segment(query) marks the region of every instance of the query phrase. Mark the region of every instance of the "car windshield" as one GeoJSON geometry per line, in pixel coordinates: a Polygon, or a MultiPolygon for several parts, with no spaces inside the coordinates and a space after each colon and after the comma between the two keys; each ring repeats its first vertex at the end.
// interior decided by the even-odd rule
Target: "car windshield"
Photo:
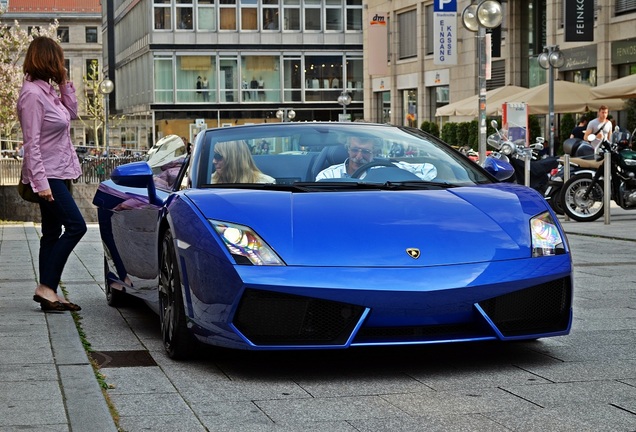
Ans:
{"type": "Polygon", "coordinates": [[[208,129],[195,142],[191,172],[192,186],[197,187],[261,187],[283,188],[292,186],[312,190],[338,189],[354,187],[400,187],[414,188],[449,187],[488,183],[493,181],[484,170],[442,142],[416,129],[365,123],[282,123],[208,129]]]}

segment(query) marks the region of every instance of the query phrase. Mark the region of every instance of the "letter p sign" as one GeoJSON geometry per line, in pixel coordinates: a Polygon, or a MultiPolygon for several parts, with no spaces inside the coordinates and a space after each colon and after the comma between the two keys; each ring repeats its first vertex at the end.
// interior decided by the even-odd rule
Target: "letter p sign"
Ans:
{"type": "Polygon", "coordinates": [[[457,10],[457,0],[435,0],[434,7],[434,12],[456,12],[457,10]]]}

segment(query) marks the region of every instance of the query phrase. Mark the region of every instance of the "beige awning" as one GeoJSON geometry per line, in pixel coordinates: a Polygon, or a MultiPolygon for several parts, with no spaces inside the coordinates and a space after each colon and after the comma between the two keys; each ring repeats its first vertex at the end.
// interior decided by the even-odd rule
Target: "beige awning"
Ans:
{"type": "Polygon", "coordinates": [[[609,82],[592,88],[591,92],[594,97],[601,98],[636,98],[636,73],[628,76],[618,79],[609,82]]]}
{"type": "MultiPolygon", "coordinates": [[[[501,115],[502,111],[502,101],[509,99],[515,95],[527,90],[528,88],[510,85],[509,85],[490,90],[486,94],[486,114],[490,116],[495,115],[501,115]]],[[[478,100],[478,95],[475,95],[444,106],[437,109],[435,114],[437,117],[444,116],[478,116],[479,111],[478,100]]]]}

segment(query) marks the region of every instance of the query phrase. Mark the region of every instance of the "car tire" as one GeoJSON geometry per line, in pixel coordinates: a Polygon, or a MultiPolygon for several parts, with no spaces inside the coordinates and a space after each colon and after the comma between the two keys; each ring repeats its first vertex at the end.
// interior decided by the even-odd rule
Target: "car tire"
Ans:
{"type": "Polygon", "coordinates": [[[108,274],[110,273],[108,264],[106,256],[104,256],[104,273],[105,291],[107,304],[112,307],[119,307],[124,305],[126,301],[127,294],[119,290],[112,288],[109,281],[108,274]]]}
{"type": "Polygon", "coordinates": [[[160,254],[159,295],[159,312],[162,338],[165,349],[169,357],[176,360],[181,359],[186,359],[192,356],[196,344],[196,340],[192,333],[188,330],[181,287],[181,280],[177,263],[177,259],[171,232],[167,230],[164,235],[160,254]]]}
{"type": "Polygon", "coordinates": [[[603,181],[598,181],[587,198],[583,196],[593,179],[592,175],[586,173],[571,177],[564,185],[561,194],[561,204],[565,214],[574,220],[581,222],[588,222],[596,220],[602,216],[604,212],[604,188],[603,181]]]}

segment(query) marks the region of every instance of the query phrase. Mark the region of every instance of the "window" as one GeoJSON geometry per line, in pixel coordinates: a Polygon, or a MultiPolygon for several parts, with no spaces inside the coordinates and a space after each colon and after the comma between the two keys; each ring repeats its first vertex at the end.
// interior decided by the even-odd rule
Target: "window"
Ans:
{"type": "Polygon", "coordinates": [[[257,1],[255,0],[240,0],[241,4],[240,14],[241,16],[241,31],[253,31],[258,30],[258,24],[257,1]]]}
{"type": "Polygon", "coordinates": [[[300,57],[285,57],[283,63],[284,102],[301,102],[301,96],[302,70],[300,57]]]}
{"type": "Polygon", "coordinates": [[[263,30],[273,30],[278,31],[280,28],[280,22],[278,0],[264,0],[262,8],[262,25],[263,30]]]}
{"type": "Polygon", "coordinates": [[[70,60],[66,58],[64,60],[64,66],[67,72],[67,80],[71,80],[72,79],[71,75],[70,60]]]}
{"type": "Polygon", "coordinates": [[[219,102],[238,102],[238,62],[236,58],[221,58],[219,61],[219,69],[220,73],[219,78],[220,98],[219,102]]]}
{"type": "Polygon", "coordinates": [[[346,30],[351,31],[362,31],[362,0],[346,0],[346,17],[347,25],[346,30]]]}
{"type": "Polygon", "coordinates": [[[321,0],[304,0],[304,7],[305,31],[321,31],[322,29],[321,0]]]}
{"type": "Polygon", "coordinates": [[[219,10],[220,20],[220,30],[237,30],[237,13],[236,0],[220,0],[219,10]]]}
{"type": "Polygon", "coordinates": [[[429,5],[425,7],[425,14],[426,26],[425,30],[426,34],[425,39],[425,51],[426,55],[432,55],[434,52],[434,43],[435,39],[434,34],[434,14],[433,5],[429,5]]]}
{"type": "Polygon", "coordinates": [[[154,61],[154,78],[155,100],[156,103],[173,103],[174,99],[173,90],[174,90],[173,81],[173,61],[171,57],[156,57],[154,61]]]}
{"type": "Polygon", "coordinates": [[[89,80],[99,80],[99,63],[98,59],[87,59],[86,62],[86,66],[85,75],[88,81],[89,80]]]}
{"type": "Polygon", "coordinates": [[[283,29],[286,30],[296,31],[300,31],[300,0],[283,0],[283,29]]]}
{"type": "Polygon", "coordinates": [[[342,56],[308,56],[305,57],[305,82],[306,92],[305,96],[307,101],[327,101],[331,102],[336,101],[341,92],[343,76],[343,61],[342,56]]]}
{"type": "Polygon", "coordinates": [[[326,27],[326,31],[343,31],[343,9],[342,0],[326,0],[325,5],[326,27]]]}
{"type": "Polygon", "coordinates": [[[172,28],[171,1],[172,0],[154,0],[154,30],[171,30],[172,28]]]}
{"type": "Polygon", "coordinates": [[[68,43],[69,41],[69,27],[63,26],[59,26],[57,29],[57,35],[61,43],[68,43]]]}
{"type": "Polygon", "coordinates": [[[362,58],[354,59],[356,58],[348,58],[346,63],[347,91],[349,91],[353,101],[363,101],[363,62],[362,58]]]}
{"type": "Polygon", "coordinates": [[[243,56],[241,60],[241,72],[242,76],[241,85],[241,100],[244,102],[280,102],[280,57],[276,56],[258,56],[243,56]]]}
{"type": "Polygon", "coordinates": [[[197,17],[197,26],[198,30],[205,31],[216,31],[216,13],[215,0],[198,0],[197,17]]]}
{"type": "Polygon", "coordinates": [[[216,84],[214,71],[215,69],[215,57],[205,56],[184,55],[177,57],[176,72],[176,90],[177,95],[176,102],[181,103],[186,103],[199,102],[203,103],[210,102],[216,102],[216,84]]]}
{"type": "Polygon", "coordinates": [[[85,39],[86,43],[96,43],[98,42],[98,38],[97,27],[86,27],[85,30],[85,39]]]}
{"type": "Polygon", "coordinates": [[[417,55],[416,20],[416,10],[406,12],[398,15],[399,45],[399,59],[404,59],[414,57],[417,55]]]}
{"type": "Polygon", "coordinates": [[[193,23],[193,13],[192,0],[176,0],[176,16],[179,30],[193,30],[194,26],[193,23]]]}

